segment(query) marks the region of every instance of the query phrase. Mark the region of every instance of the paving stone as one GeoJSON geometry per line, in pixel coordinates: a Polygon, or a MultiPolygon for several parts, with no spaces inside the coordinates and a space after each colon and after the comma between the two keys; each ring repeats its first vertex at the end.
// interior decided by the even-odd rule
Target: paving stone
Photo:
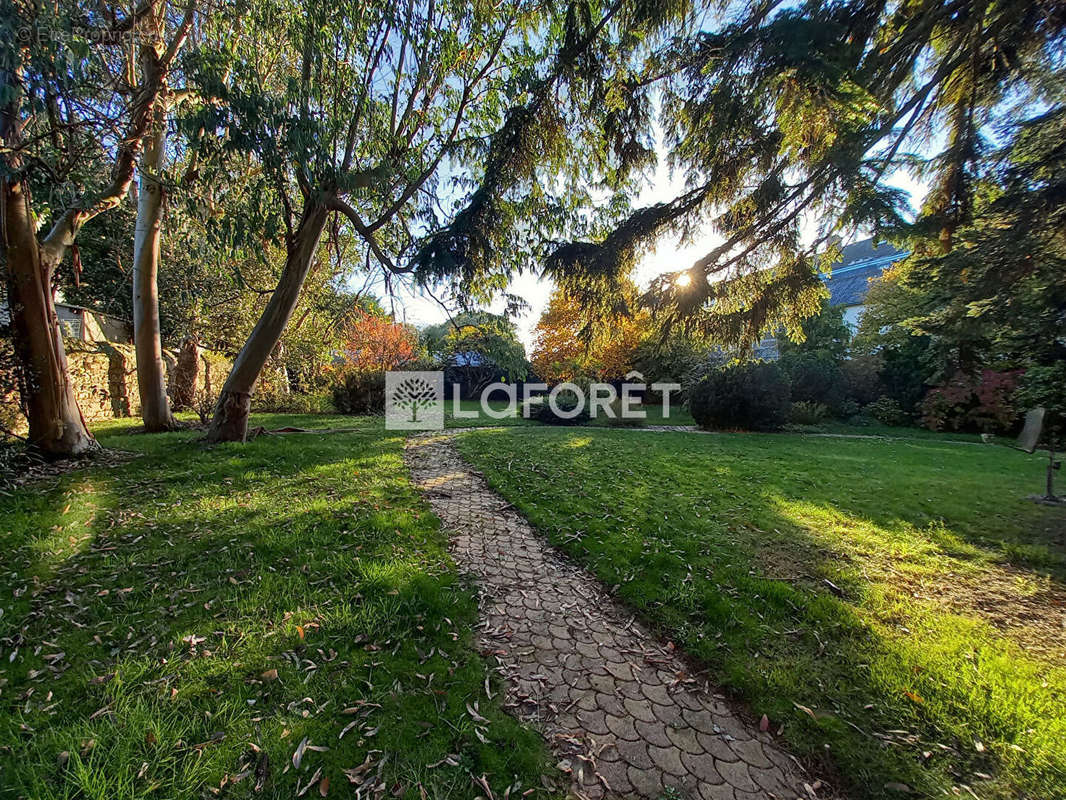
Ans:
{"type": "Polygon", "coordinates": [[[656,685],[645,683],[644,682],[641,687],[644,695],[655,704],[667,706],[676,707],[674,699],[668,691],[666,685],[656,685]]]}
{"type": "Polygon", "coordinates": [[[742,762],[729,762],[719,761],[716,766],[719,772],[727,782],[735,788],[744,791],[753,792],[757,792],[761,789],[755,782],[749,773],[748,766],[742,762]]]}
{"type": "Polygon", "coordinates": [[[620,717],[627,716],[623,703],[616,695],[597,692],[597,703],[600,708],[609,714],[620,717]]]}
{"type": "Polygon", "coordinates": [[[704,800],[735,800],[734,788],[726,784],[715,785],[707,784],[701,784],[699,787],[700,797],[704,800]]]}
{"type": "Polygon", "coordinates": [[[771,769],[773,766],[766,756],[762,746],[757,740],[751,739],[744,741],[738,741],[730,742],[730,748],[745,762],[751,766],[764,769],[771,769]]]}
{"type": "Polygon", "coordinates": [[[579,721],[587,732],[597,735],[607,735],[610,731],[606,724],[606,715],[601,709],[596,708],[590,711],[588,710],[582,710],[578,711],[577,716],[579,721]]]}
{"type": "Polygon", "coordinates": [[[707,753],[693,754],[686,752],[681,752],[681,760],[689,774],[695,776],[699,784],[725,784],[724,778],[720,775],[713,756],[707,753]]]}
{"type": "Polygon", "coordinates": [[[664,790],[661,773],[655,770],[638,768],[630,766],[627,773],[630,782],[639,796],[647,798],[658,798],[664,790]]]}
{"type": "Polygon", "coordinates": [[[614,795],[620,797],[632,796],[634,789],[628,778],[628,766],[625,761],[620,760],[615,762],[601,763],[598,771],[608,783],[610,792],[614,795]]]}
{"type": "Polygon", "coordinates": [[[622,717],[606,714],[606,723],[608,728],[613,735],[619,739],[631,741],[636,741],[642,737],[636,730],[633,719],[627,716],[622,717]]]}
{"type": "Polygon", "coordinates": [[[654,763],[663,771],[676,776],[681,776],[687,774],[687,770],[681,762],[680,754],[680,750],[673,746],[667,747],[659,747],[652,745],[648,745],[648,751],[654,763]]]}
{"type": "Polygon", "coordinates": [[[649,701],[642,697],[638,699],[626,698],[623,702],[625,709],[637,720],[656,724],[658,720],[653,711],[649,701]]]}
{"type": "Polygon", "coordinates": [[[645,742],[641,741],[632,742],[621,740],[616,743],[618,750],[624,760],[631,766],[643,770],[652,769],[654,764],[648,752],[648,746],[645,742]]]}
{"type": "Polygon", "coordinates": [[[805,797],[804,777],[792,759],[767,734],[758,733],[704,687],[694,692],[689,668],[618,605],[602,585],[555,550],[525,520],[486,485],[483,478],[462,461],[451,442],[452,432],[409,437],[404,453],[413,481],[451,535],[451,550],[457,564],[477,582],[481,624],[477,628],[477,646],[502,677],[511,713],[542,730],[561,757],[575,764],[572,795],[590,800],[627,797],[658,798],[668,786],[691,800],[746,800],[750,797],[805,797]]]}
{"type": "Polygon", "coordinates": [[[669,747],[673,745],[667,734],[666,728],[657,720],[651,723],[640,720],[635,720],[635,728],[644,740],[649,743],[661,747],[669,747]]]}
{"type": "Polygon", "coordinates": [[[697,732],[688,727],[675,727],[667,725],[665,728],[665,732],[672,745],[683,752],[691,754],[701,754],[706,752],[700,743],[697,738],[697,732]]]}
{"type": "Polygon", "coordinates": [[[740,762],[740,756],[729,746],[730,744],[722,734],[713,734],[697,733],[696,737],[707,752],[724,762],[740,762]]]}

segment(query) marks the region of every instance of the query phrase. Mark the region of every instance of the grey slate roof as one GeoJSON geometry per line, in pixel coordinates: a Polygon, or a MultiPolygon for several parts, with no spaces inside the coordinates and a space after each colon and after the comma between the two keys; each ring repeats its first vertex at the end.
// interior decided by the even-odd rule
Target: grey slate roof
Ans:
{"type": "Polygon", "coordinates": [[[853,306],[862,304],[869,287],[870,279],[879,277],[883,271],[893,263],[907,256],[907,252],[898,249],[886,243],[875,245],[873,239],[868,239],[843,247],[841,260],[833,265],[830,274],[822,278],[830,292],[830,306],[853,306]]]}

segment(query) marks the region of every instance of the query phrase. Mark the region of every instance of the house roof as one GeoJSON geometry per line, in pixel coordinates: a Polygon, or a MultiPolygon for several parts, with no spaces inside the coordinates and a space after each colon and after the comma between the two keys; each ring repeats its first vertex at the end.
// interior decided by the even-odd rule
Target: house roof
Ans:
{"type": "Polygon", "coordinates": [[[886,243],[876,244],[872,238],[848,245],[843,248],[840,260],[832,265],[830,272],[822,278],[830,292],[830,306],[848,306],[861,305],[864,301],[871,279],[879,277],[884,270],[892,264],[906,257],[908,253],[886,243]]]}

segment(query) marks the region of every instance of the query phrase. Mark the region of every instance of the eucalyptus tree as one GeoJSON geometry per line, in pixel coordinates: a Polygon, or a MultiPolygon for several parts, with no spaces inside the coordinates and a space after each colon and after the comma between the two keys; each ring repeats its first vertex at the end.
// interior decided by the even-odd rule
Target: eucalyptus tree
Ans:
{"type": "MultiPolygon", "coordinates": [[[[158,278],[161,251],[163,212],[167,189],[165,177],[168,117],[174,106],[174,94],[165,74],[161,79],[157,98],[144,138],[138,169],[139,179],[136,222],[132,261],[132,314],[138,390],[143,423],[147,433],[171,430],[175,425],[167,392],[165,370],[162,357],[158,278]]],[[[154,8],[146,14],[141,26],[141,35],[148,33],[159,40],[165,35],[167,15],[171,3],[167,0],[156,0],[154,8]]],[[[142,84],[150,79],[146,63],[141,61],[142,84]]]]}
{"type": "Polygon", "coordinates": [[[31,444],[53,456],[74,455],[96,448],[73,393],[53,299],[53,280],[64,257],[72,250],[77,270],[76,238],[85,222],[119,205],[129,190],[144,137],[150,129],[166,77],[194,22],[194,0],[176,16],[146,27],[145,22],[158,12],[157,0],[149,0],[127,15],[107,4],[81,9],[3,0],[0,35],[5,43],[0,62],[0,136],[3,140],[2,176],[3,226],[11,320],[15,346],[22,367],[31,444]],[[39,238],[32,188],[44,190],[35,201],[52,223],[39,238]],[[137,80],[134,60],[140,64],[141,80],[137,80]]]}
{"type": "MultiPolygon", "coordinates": [[[[222,223],[232,236],[276,234],[286,248],[286,262],[262,315],[237,358],[217,404],[208,440],[243,440],[254,384],[289,320],[330,218],[339,218],[359,241],[370,267],[389,277],[448,283],[468,298],[483,299],[506,287],[506,270],[530,261],[536,252],[525,245],[571,220],[576,197],[586,190],[574,178],[596,158],[576,159],[585,131],[589,142],[603,143],[602,124],[576,112],[585,89],[578,80],[585,73],[603,77],[618,63],[622,30],[637,43],[641,32],[685,13],[686,4],[573,3],[565,7],[525,0],[506,0],[497,4],[407,0],[398,3],[308,0],[298,3],[258,3],[243,9],[242,27],[216,52],[202,54],[201,93],[214,99],[195,123],[215,135],[216,164],[239,152],[255,159],[259,183],[250,190],[262,203],[262,214],[222,223]],[[261,47],[265,31],[272,47],[261,47]]],[[[618,145],[632,143],[628,131],[615,131],[618,145]]],[[[622,186],[626,165],[616,166],[615,185],[622,186]]],[[[635,162],[639,148],[622,159],[635,162]]]]}

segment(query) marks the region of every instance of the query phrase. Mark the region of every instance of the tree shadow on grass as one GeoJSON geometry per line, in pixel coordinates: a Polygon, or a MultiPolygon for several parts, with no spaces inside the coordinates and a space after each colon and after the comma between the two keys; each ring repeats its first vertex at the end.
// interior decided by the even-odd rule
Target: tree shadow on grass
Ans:
{"type": "Polygon", "coordinates": [[[942,445],[806,440],[794,437],[664,435],[654,441],[624,433],[590,436],[583,432],[473,433],[460,441],[460,448],[539,529],[617,590],[619,596],[708,666],[714,679],[727,684],[778,725],[796,750],[839,769],[855,797],[897,796],[891,784],[905,784],[930,796],[972,785],[980,796],[1062,797],[1066,791],[1066,760],[1059,745],[1066,734],[1066,673],[1026,654],[976,613],[954,613],[932,597],[916,597],[901,575],[953,584],[960,576],[978,579],[1007,565],[1048,586],[1061,588],[1061,554],[1054,537],[1058,518],[1017,498],[1029,475],[1002,478],[1004,453],[961,453],[942,445]],[[1017,565],[1020,546],[1042,549],[1051,568],[1017,565]],[[1016,513],[1038,529],[1017,524],[1016,513]]]}
{"type": "Polygon", "coordinates": [[[0,682],[5,712],[0,727],[0,763],[6,787],[30,797],[200,797],[210,790],[229,796],[251,796],[259,763],[271,765],[264,793],[290,797],[321,769],[337,791],[356,787],[341,770],[369,765],[353,779],[419,798],[421,783],[433,796],[469,798],[473,776],[484,774],[500,793],[517,780],[526,787],[539,785],[546,751],[537,735],[520,727],[485,698],[485,670],[470,642],[476,601],[451,570],[437,523],[406,481],[397,439],[385,437],[308,437],[298,444],[280,439],[208,449],[191,442],[189,433],[123,442],[147,452],[144,458],[116,470],[78,474],[27,494],[1,524],[6,537],[3,567],[19,596],[0,620],[0,682]],[[489,723],[478,722],[465,707],[477,705],[489,723]],[[292,758],[306,737],[298,769],[292,758]]]}

